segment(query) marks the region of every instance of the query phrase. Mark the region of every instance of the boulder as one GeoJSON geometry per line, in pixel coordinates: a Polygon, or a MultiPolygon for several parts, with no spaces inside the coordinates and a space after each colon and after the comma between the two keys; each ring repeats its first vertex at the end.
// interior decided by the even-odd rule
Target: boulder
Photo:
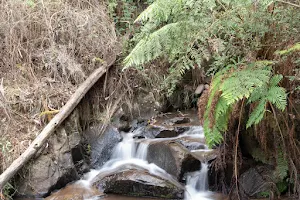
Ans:
{"type": "Polygon", "coordinates": [[[190,153],[196,158],[202,162],[204,162],[205,163],[210,161],[216,158],[218,154],[217,150],[215,149],[203,149],[199,150],[193,151],[190,153]]]}
{"type": "Polygon", "coordinates": [[[92,168],[99,168],[102,166],[110,159],[113,152],[114,147],[121,141],[122,137],[117,128],[110,126],[107,127],[105,131],[101,133],[102,128],[102,124],[97,126],[91,127],[91,128],[86,131],[85,130],[84,136],[86,137],[87,141],[87,142],[90,146],[91,158],[91,164],[92,168]]]}
{"type": "Polygon", "coordinates": [[[179,180],[181,180],[183,174],[186,172],[199,170],[201,165],[200,161],[190,154],[190,152],[184,147],[178,143],[176,142],[165,142],[161,141],[163,142],[154,143],[149,145],[147,159],[149,163],[153,163],[163,169],[168,173],[174,176],[179,180]]]}
{"type": "Polygon", "coordinates": [[[45,198],[45,200],[81,200],[97,198],[98,199],[105,196],[106,195],[100,192],[95,188],[91,187],[86,187],[82,186],[79,184],[73,184],[65,187],[65,188],[58,191],[50,195],[49,197],[45,198]]]}
{"type": "Polygon", "coordinates": [[[177,141],[186,148],[190,151],[195,150],[203,149],[207,149],[207,145],[205,143],[205,139],[203,138],[194,138],[188,137],[184,137],[177,140],[177,141]]]}
{"type": "Polygon", "coordinates": [[[273,172],[268,166],[257,166],[249,169],[240,176],[239,181],[239,188],[241,192],[242,197],[246,199],[250,197],[260,197],[261,192],[268,192],[272,194],[276,193],[276,184],[274,184],[274,180],[271,179],[273,172]]]}
{"type": "Polygon", "coordinates": [[[184,195],[184,187],[177,182],[170,180],[151,174],[145,170],[131,169],[125,169],[112,174],[98,180],[94,184],[99,190],[105,193],[109,193],[120,194],[129,196],[148,197],[153,197],[173,199],[182,199],[184,195]]]}
{"type": "Polygon", "coordinates": [[[191,127],[200,126],[196,111],[188,111],[184,113],[166,113],[153,119],[148,126],[144,129],[143,133],[144,137],[149,138],[165,138],[176,137],[185,132],[191,129],[191,127]]]}
{"type": "Polygon", "coordinates": [[[34,159],[25,166],[20,177],[17,177],[17,182],[16,187],[18,192],[16,196],[38,197],[36,198],[43,197],[52,191],[63,187],[68,183],[79,179],[79,174],[83,173],[83,166],[85,165],[84,154],[84,149],[82,144],[81,129],[79,123],[79,114],[75,110],[72,114],[62,126],[58,128],[45,145],[38,153],[34,159]]]}

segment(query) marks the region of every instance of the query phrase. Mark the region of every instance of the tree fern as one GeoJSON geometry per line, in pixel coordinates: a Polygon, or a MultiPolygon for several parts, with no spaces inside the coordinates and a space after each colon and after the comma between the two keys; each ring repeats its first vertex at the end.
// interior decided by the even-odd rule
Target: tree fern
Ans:
{"type": "Polygon", "coordinates": [[[287,104],[287,96],[286,92],[284,88],[278,86],[279,82],[283,79],[282,75],[275,75],[267,82],[262,86],[258,88],[255,89],[248,100],[248,103],[258,102],[258,104],[255,108],[250,115],[249,119],[246,126],[247,128],[254,124],[258,124],[262,119],[265,113],[266,109],[266,105],[268,102],[276,106],[279,110],[284,110],[287,104]]]}
{"type": "Polygon", "coordinates": [[[286,94],[284,89],[276,85],[282,80],[282,75],[276,75],[272,77],[272,69],[269,65],[273,63],[264,61],[265,62],[257,62],[246,65],[242,63],[236,70],[231,67],[219,72],[213,80],[211,84],[211,91],[206,111],[204,116],[205,120],[204,127],[206,138],[209,138],[208,143],[211,147],[212,146],[221,142],[220,137],[227,129],[228,122],[232,108],[237,102],[245,98],[248,99],[248,103],[258,102],[258,104],[250,115],[247,124],[247,128],[254,124],[258,124],[263,118],[266,110],[266,104],[269,103],[273,104],[279,109],[284,110],[286,103],[286,94]],[[217,98],[217,104],[213,106],[213,101],[216,101],[215,98],[217,98]],[[216,93],[222,93],[218,97],[216,93]],[[214,116],[210,116],[212,112],[214,116]]]}
{"type": "MultiPolygon", "coordinates": [[[[124,61],[124,68],[142,66],[158,58],[166,58],[170,67],[168,73],[164,75],[163,88],[167,88],[167,95],[172,94],[184,73],[196,67],[201,67],[206,59],[210,61],[208,72],[214,76],[210,89],[210,94],[206,111],[204,115],[205,120],[204,127],[207,140],[210,145],[222,142],[222,132],[226,131],[229,118],[235,104],[242,99],[248,99],[248,103],[254,103],[255,107],[250,115],[246,127],[260,123],[264,116],[269,103],[282,111],[286,105],[286,94],[284,89],[278,86],[281,76],[273,76],[272,63],[266,61],[254,62],[256,52],[263,48],[264,36],[287,23],[297,25],[289,15],[299,13],[293,8],[276,6],[274,13],[267,9],[275,0],[265,0],[256,1],[248,0],[222,0],[218,1],[212,0],[156,0],[135,20],[142,25],[141,31],[134,36],[135,46],[124,61]],[[237,64],[241,59],[245,62],[237,64]],[[280,15],[274,14],[280,11],[280,15]]],[[[299,34],[293,28],[293,34],[299,34]]],[[[277,34],[284,34],[281,29],[277,34]]]]}

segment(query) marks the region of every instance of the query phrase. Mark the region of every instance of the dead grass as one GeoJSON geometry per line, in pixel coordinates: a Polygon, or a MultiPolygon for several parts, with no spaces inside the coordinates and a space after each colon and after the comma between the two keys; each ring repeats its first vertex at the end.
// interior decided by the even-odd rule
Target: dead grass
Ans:
{"type": "Polygon", "coordinates": [[[0,173],[17,157],[22,153],[52,116],[48,115],[40,116],[41,112],[59,110],[65,103],[81,82],[95,69],[103,62],[108,62],[116,53],[116,36],[113,24],[106,14],[106,7],[101,1],[93,0],[44,0],[40,1],[10,0],[0,0],[0,117],[0,173]]]}

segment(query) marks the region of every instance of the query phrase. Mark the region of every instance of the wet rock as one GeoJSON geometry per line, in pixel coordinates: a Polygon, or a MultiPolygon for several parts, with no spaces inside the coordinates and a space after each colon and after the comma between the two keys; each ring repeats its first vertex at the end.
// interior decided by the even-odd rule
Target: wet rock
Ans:
{"type": "Polygon", "coordinates": [[[182,199],[184,194],[184,188],[181,184],[173,182],[158,176],[153,175],[146,171],[133,169],[126,169],[128,170],[123,170],[111,175],[105,177],[94,183],[95,186],[101,191],[108,193],[120,194],[129,196],[148,197],[155,197],[173,199],[182,199]]]}
{"type": "Polygon", "coordinates": [[[106,129],[102,134],[101,131],[104,127],[101,125],[99,125],[97,126],[92,127],[85,132],[84,135],[87,139],[87,141],[90,145],[91,157],[91,164],[92,168],[98,168],[104,165],[110,158],[112,154],[113,150],[116,145],[116,144],[120,142],[122,138],[119,132],[116,127],[108,126],[106,129]]]}
{"type": "Polygon", "coordinates": [[[185,138],[181,138],[177,140],[177,141],[190,151],[194,150],[205,149],[207,148],[207,145],[205,143],[205,139],[199,138],[195,138],[183,137],[185,138]]]}
{"type": "Polygon", "coordinates": [[[146,127],[143,133],[146,138],[163,138],[176,137],[181,134],[191,129],[191,127],[198,126],[200,126],[198,118],[197,113],[196,111],[187,111],[189,112],[181,113],[166,113],[153,119],[150,124],[146,127]]]}
{"type": "Polygon", "coordinates": [[[218,154],[217,150],[213,149],[204,149],[200,150],[192,151],[191,154],[196,158],[202,162],[206,162],[205,163],[210,161],[216,158],[218,154]]]}
{"type": "Polygon", "coordinates": [[[79,179],[79,174],[82,173],[81,168],[85,162],[84,157],[84,152],[82,145],[81,129],[79,123],[79,115],[77,111],[74,111],[64,124],[64,125],[58,128],[45,145],[38,153],[38,154],[23,170],[22,176],[18,178],[16,187],[18,192],[17,196],[39,197],[43,197],[53,190],[62,188],[68,183],[73,181],[79,179]]]}
{"type": "Polygon", "coordinates": [[[176,142],[157,142],[159,143],[150,144],[149,147],[148,152],[147,159],[149,163],[153,163],[163,169],[170,174],[174,176],[179,180],[181,179],[182,175],[183,174],[188,171],[194,171],[200,169],[200,165],[201,163],[194,157],[190,154],[188,150],[178,143],[176,142]]]}
{"type": "Polygon", "coordinates": [[[264,192],[269,192],[270,194],[274,193],[274,191],[276,187],[273,180],[271,180],[272,175],[272,171],[269,167],[265,166],[256,166],[258,167],[251,168],[245,172],[240,176],[239,183],[239,188],[241,192],[242,197],[246,199],[249,197],[259,197],[259,193],[264,192]]]}
{"type": "Polygon", "coordinates": [[[78,184],[73,184],[67,186],[63,189],[50,195],[49,197],[45,198],[45,200],[82,200],[95,198],[99,199],[100,198],[106,196],[106,195],[100,192],[95,188],[91,187],[85,187],[78,184]]]}

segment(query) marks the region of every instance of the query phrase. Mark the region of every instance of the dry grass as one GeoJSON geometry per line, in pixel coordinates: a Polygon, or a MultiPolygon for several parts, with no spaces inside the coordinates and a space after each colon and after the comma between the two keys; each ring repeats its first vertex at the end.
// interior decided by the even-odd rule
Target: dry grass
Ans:
{"type": "Polygon", "coordinates": [[[40,116],[43,112],[59,110],[78,86],[89,74],[103,62],[109,62],[115,53],[116,43],[116,36],[113,24],[106,14],[106,7],[98,0],[44,0],[40,1],[22,0],[0,0],[0,117],[0,173],[18,156],[23,152],[49,119],[51,119],[51,115],[40,116]]]}

